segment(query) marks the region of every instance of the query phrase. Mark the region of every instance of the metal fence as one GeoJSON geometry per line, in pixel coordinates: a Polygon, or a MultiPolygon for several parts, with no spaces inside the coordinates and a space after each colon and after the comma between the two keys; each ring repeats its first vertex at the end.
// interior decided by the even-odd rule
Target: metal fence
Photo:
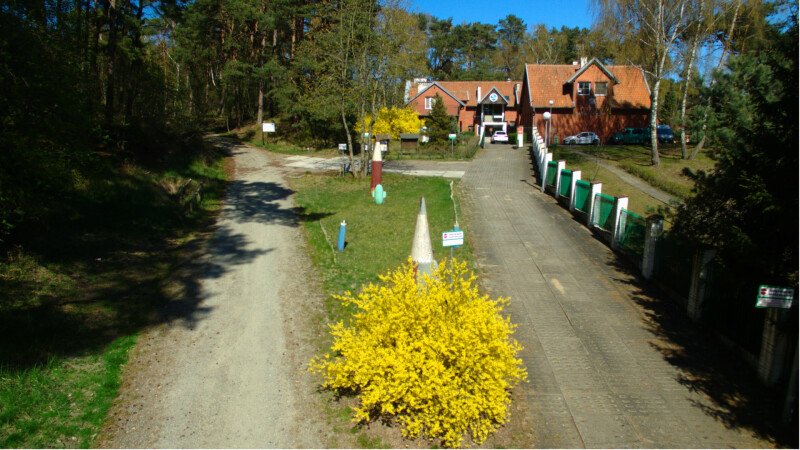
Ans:
{"type": "Polygon", "coordinates": [[[571,170],[563,169],[561,171],[559,194],[560,196],[569,198],[571,194],[570,189],[573,176],[573,172],[571,170]]]}
{"type": "Polygon", "coordinates": [[[591,185],[588,181],[582,180],[577,180],[575,188],[575,209],[588,214],[590,207],[590,203],[591,185]]]}
{"type": "Polygon", "coordinates": [[[644,218],[637,214],[622,207],[619,223],[618,238],[618,245],[624,250],[631,253],[641,259],[644,252],[646,222],[644,218]]]}
{"type": "Polygon", "coordinates": [[[545,186],[555,186],[557,171],[557,162],[553,161],[549,161],[547,165],[546,175],[545,180],[545,186]]]}
{"type": "Polygon", "coordinates": [[[614,197],[603,193],[599,193],[595,195],[592,216],[592,224],[601,229],[609,232],[613,231],[613,213],[614,197]]]}
{"type": "Polygon", "coordinates": [[[694,252],[694,247],[690,244],[677,238],[671,233],[666,233],[658,239],[656,245],[653,277],[659,281],[684,299],[688,298],[690,290],[692,269],[694,252]]]}

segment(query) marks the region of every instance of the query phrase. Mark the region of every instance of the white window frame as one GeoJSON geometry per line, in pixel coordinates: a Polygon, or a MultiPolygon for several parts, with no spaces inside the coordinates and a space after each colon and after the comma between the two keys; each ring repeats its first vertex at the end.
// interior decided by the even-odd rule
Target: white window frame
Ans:
{"type": "Polygon", "coordinates": [[[606,82],[595,82],[595,96],[606,96],[608,92],[608,83],[606,82]],[[605,93],[600,93],[597,88],[601,84],[605,86],[605,93]]]}
{"type": "Polygon", "coordinates": [[[586,96],[590,95],[591,91],[591,82],[578,82],[577,89],[577,95],[584,96],[586,96]],[[585,92],[582,92],[581,87],[581,85],[587,85],[587,88],[585,92]]]}
{"type": "Polygon", "coordinates": [[[424,104],[425,110],[432,110],[435,102],[435,97],[425,97],[425,106],[424,104]]]}

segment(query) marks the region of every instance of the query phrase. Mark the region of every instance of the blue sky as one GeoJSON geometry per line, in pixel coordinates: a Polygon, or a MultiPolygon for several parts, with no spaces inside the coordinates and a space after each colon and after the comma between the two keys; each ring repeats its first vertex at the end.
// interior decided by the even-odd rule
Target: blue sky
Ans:
{"type": "Polygon", "coordinates": [[[458,1],[444,0],[411,0],[411,11],[428,13],[440,19],[453,18],[454,25],[464,22],[477,22],[495,24],[509,14],[513,14],[521,18],[529,28],[533,25],[543,23],[549,27],[559,28],[563,25],[571,27],[575,26],[589,28],[593,20],[592,5],[592,0],[518,0],[514,1],[508,0],[462,0],[458,1]]]}

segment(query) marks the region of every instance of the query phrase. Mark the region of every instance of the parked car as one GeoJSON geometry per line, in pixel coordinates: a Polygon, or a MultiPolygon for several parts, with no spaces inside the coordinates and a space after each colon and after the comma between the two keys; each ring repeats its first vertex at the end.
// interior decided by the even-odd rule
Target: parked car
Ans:
{"type": "Polygon", "coordinates": [[[612,135],[610,142],[613,144],[645,144],[649,138],[649,134],[647,133],[645,128],[636,128],[628,127],[612,135]]]}
{"type": "MultiPolygon", "coordinates": [[[[661,143],[674,143],[675,139],[673,131],[669,125],[663,124],[657,126],[657,131],[658,141],[661,143]]],[[[649,128],[648,133],[649,135],[649,128]]]]}
{"type": "Polygon", "coordinates": [[[491,138],[491,142],[494,143],[501,142],[506,143],[510,142],[507,133],[504,131],[495,131],[491,138]]]}
{"type": "Polygon", "coordinates": [[[600,142],[599,136],[593,132],[582,132],[576,135],[566,137],[563,142],[566,145],[581,144],[585,144],[598,145],[600,142]]]}

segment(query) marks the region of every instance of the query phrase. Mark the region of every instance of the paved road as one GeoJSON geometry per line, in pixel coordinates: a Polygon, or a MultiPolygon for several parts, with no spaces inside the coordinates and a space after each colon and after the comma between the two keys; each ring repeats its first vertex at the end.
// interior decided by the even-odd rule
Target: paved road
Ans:
{"type": "Polygon", "coordinates": [[[746,429],[727,427],[707,412],[715,410],[715,405],[702,395],[691,391],[679,381],[681,374],[658,350],[675,345],[654,335],[640,307],[632,300],[631,277],[614,268],[615,256],[551,198],[533,187],[531,164],[526,151],[488,146],[468,168],[462,182],[466,193],[465,208],[471,219],[471,240],[486,286],[492,294],[511,297],[510,313],[513,321],[520,324],[516,335],[525,348],[522,356],[531,377],[527,390],[529,418],[534,425],[537,447],[766,447],[771,443],[754,438],[746,429]]]}
{"type": "Polygon", "coordinates": [[[98,445],[122,448],[221,448],[240,447],[257,448],[322,447],[325,429],[316,400],[316,387],[304,367],[314,349],[303,334],[307,302],[320,301],[313,286],[297,273],[311,273],[291,196],[278,169],[270,166],[270,157],[263,151],[238,145],[231,149],[235,159],[236,174],[227,191],[225,205],[204,259],[193,263],[199,270],[196,287],[184,292],[184,297],[164,313],[167,324],[144,334],[132,357],[121,396],[112,412],[109,425],[98,445]]]}

